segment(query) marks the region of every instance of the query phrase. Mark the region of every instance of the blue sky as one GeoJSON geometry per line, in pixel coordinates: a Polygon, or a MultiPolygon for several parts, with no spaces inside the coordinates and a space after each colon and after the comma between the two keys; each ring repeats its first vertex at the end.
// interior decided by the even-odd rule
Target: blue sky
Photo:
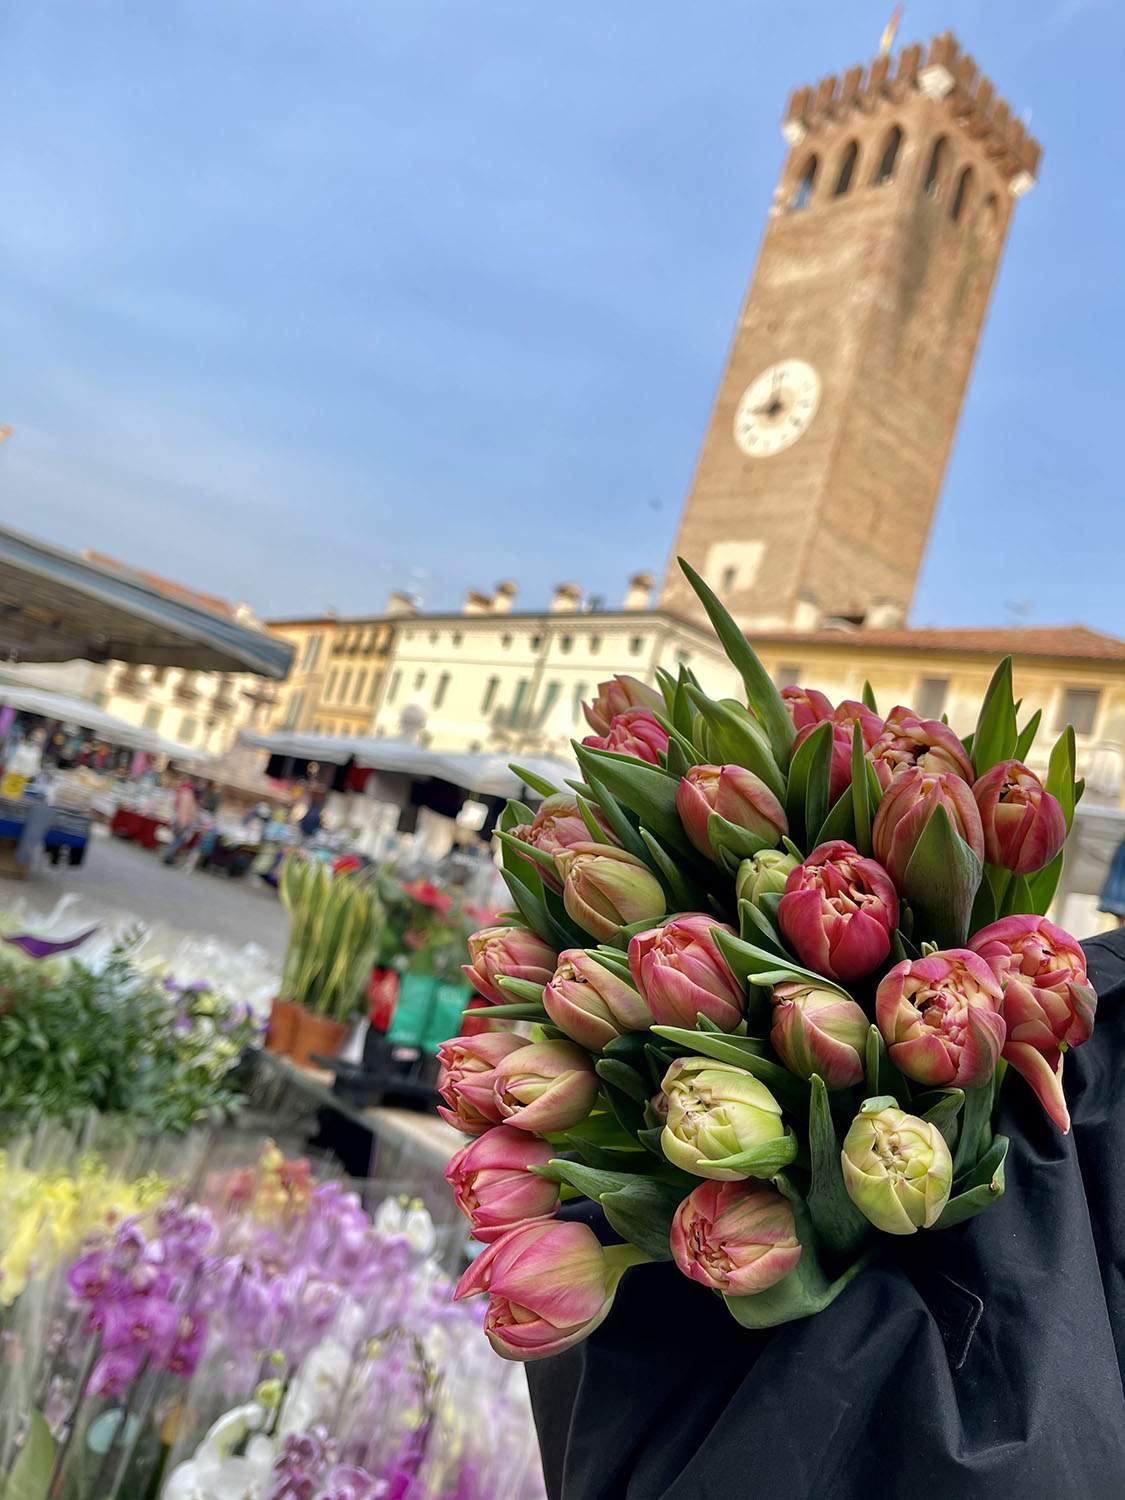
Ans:
{"type": "MultiPolygon", "coordinates": [[[[456,606],[465,587],[517,578],[522,607],[539,607],[555,582],[572,578],[616,602],[630,570],[663,567],[784,149],[776,126],[789,88],[874,54],[890,1],[626,0],[547,5],[508,0],[43,0],[9,8],[0,35],[0,418],[16,429],[0,453],[0,512],[8,522],[76,549],[88,545],[273,613],[380,610],[389,587],[413,587],[430,607],[456,606]]],[[[1046,145],[1042,182],[1018,209],[912,617],[916,623],[966,623],[1078,621],[1125,635],[1121,516],[1122,142],[1120,107],[1125,11],[1103,0],[920,0],[907,5],[900,41],[920,40],[950,25],[1046,145]]]]}

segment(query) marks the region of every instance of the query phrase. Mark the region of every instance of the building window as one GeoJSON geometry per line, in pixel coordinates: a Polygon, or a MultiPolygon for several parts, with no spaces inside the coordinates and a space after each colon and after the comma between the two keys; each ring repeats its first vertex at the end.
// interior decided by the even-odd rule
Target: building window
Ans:
{"type": "Polygon", "coordinates": [[[370,629],[366,635],[363,648],[363,654],[368,655],[374,654],[376,647],[377,633],[374,629],[370,629]]]}
{"type": "Polygon", "coordinates": [[[437,644],[439,638],[439,634],[436,630],[429,633],[429,641],[431,645],[437,644]]]}
{"type": "Polygon", "coordinates": [[[366,670],[361,670],[356,673],[355,684],[353,696],[353,702],[357,704],[361,703],[362,701],[367,679],[367,674],[366,670]]]}
{"type": "Polygon", "coordinates": [[[339,697],[339,702],[346,702],[348,701],[352,677],[351,669],[345,669],[340,680],[339,697]]]}
{"type": "Polygon", "coordinates": [[[782,663],[775,669],[774,678],[776,685],[779,689],[800,684],[801,669],[798,664],[782,663]]]}
{"type": "Polygon", "coordinates": [[[420,690],[424,687],[426,675],[424,671],[419,671],[415,673],[414,682],[414,691],[420,690]]]}
{"type": "Polygon", "coordinates": [[[533,650],[538,650],[542,643],[542,634],[533,634],[530,639],[530,648],[533,650]]]}
{"type": "Polygon", "coordinates": [[[560,637],[560,651],[565,654],[571,652],[573,645],[573,636],[566,634],[560,637]]]}
{"type": "Polygon", "coordinates": [[[600,634],[593,634],[589,640],[589,650],[591,654],[597,654],[600,650],[602,642],[602,638],[600,634]]]}
{"type": "Polygon", "coordinates": [[[306,638],[304,649],[301,660],[300,671],[309,672],[315,669],[321,648],[323,638],[321,634],[317,633],[306,638]]]}
{"type": "Polygon", "coordinates": [[[91,701],[98,707],[105,707],[108,700],[108,694],[103,690],[99,689],[91,694],[91,701]]]}
{"type": "Polygon", "coordinates": [[[1076,735],[1087,737],[1094,733],[1101,699],[1101,689],[1069,687],[1063,690],[1055,727],[1058,732],[1069,724],[1073,725],[1076,735]]]}
{"type": "Polygon", "coordinates": [[[493,706],[500,682],[499,676],[490,676],[487,681],[482,701],[481,710],[482,714],[487,714],[493,706]]]}
{"type": "Polygon", "coordinates": [[[329,674],[325,691],[325,699],[332,700],[335,696],[335,690],[338,677],[338,669],[333,669],[329,674]]]}
{"type": "Polygon", "coordinates": [[[378,670],[373,670],[371,674],[371,682],[368,697],[368,702],[371,706],[375,703],[382,678],[382,674],[378,670]]]}
{"type": "Polygon", "coordinates": [[[152,685],[157,686],[163,684],[167,676],[168,668],[163,666],[159,666],[152,669],[151,681],[152,685]]]}
{"type": "Polygon", "coordinates": [[[142,725],[145,729],[154,730],[158,729],[161,721],[162,713],[162,709],[156,705],[151,705],[145,708],[143,716],[142,725]]]}
{"type": "Polygon", "coordinates": [[[505,649],[510,649],[512,642],[512,637],[510,633],[504,633],[501,638],[501,646],[505,649]]]}
{"type": "Polygon", "coordinates": [[[292,729],[297,726],[304,700],[304,691],[296,691],[290,695],[287,705],[284,723],[284,727],[292,729]]]}
{"type": "Polygon", "coordinates": [[[834,191],[834,196],[843,196],[847,194],[852,184],[857,165],[859,151],[858,142],[853,140],[846,149],[841,162],[834,191]]]}
{"type": "Polygon", "coordinates": [[[802,172],[790,202],[790,211],[798,212],[807,208],[812,198],[818,167],[818,159],[814,153],[808,160],[802,172]]]}
{"type": "Polygon", "coordinates": [[[448,672],[442,672],[439,677],[436,684],[433,699],[433,706],[437,708],[441,707],[444,701],[452,675],[448,672]]]}
{"type": "Polygon", "coordinates": [[[195,717],[188,715],[183,715],[180,722],[179,737],[184,744],[191,744],[195,739],[197,727],[197,721],[195,717]]]}
{"type": "Polygon", "coordinates": [[[957,184],[950,210],[950,217],[955,223],[960,220],[971,199],[973,184],[973,170],[971,166],[967,166],[962,169],[957,180],[957,184]]]}
{"type": "Polygon", "coordinates": [[[582,721],[584,717],[583,712],[583,705],[589,686],[583,682],[575,683],[573,694],[573,707],[572,716],[575,721],[582,721]]]}
{"type": "Polygon", "coordinates": [[[720,588],[724,593],[733,590],[737,579],[737,567],[734,565],[728,565],[723,568],[720,579],[720,588]]]}
{"type": "Polygon", "coordinates": [[[511,721],[513,725],[517,725],[523,712],[530,684],[529,679],[523,678],[517,682],[511,713],[511,721]]]}
{"type": "Polygon", "coordinates": [[[917,698],[917,712],[922,719],[939,720],[945,711],[948,694],[949,680],[945,678],[923,677],[920,682],[917,698]]]}
{"type": "Polygon", "coordinates": [[[644,646],[644,638],[639,636],[635,636],[630,639],[630,653],[635,656],[641,654],[644,646]]]}
{"type": "Polygon", "coordinates": [[[453,631],[451,638],[451,643],[454,648],[460,647],[462,643],[463,637],[462,632],[458,631],[453,631]]]}
{"type": "Polygon", "coordinates": [[[940,195],[944,183],[945,169],[949,151],[948,139],[942,136],[933,144],[928,164],[923,189],[926,196],[936,200],[940,195]]]}
{"type": "Polygon", "coordinates": [[[559,680],[551,680],[546,686],[540,710],[540,721],[544,723],[554,707],[561,693],[562,685],[559,680]]]}
{"type": "Polygon", "coordinates": [[[999,229],[1000,217],[999,201],[996,194],[989,193],[982,204],[976,220],[976,231],[980,238],[987,242],[994,238],[999,229]]]}
{"type": "Polygon", "coordinates": [[[903,132],[896,124],[889,133],[881,157],[872,180],[873,185],[883,185],[893,179],[898,157],[903,140],[903,132]]]}
{"type": "Polygon", "coordinates": [[[387,702],[392,703],[396,700],[401,682],[402,674],[401,670],[397,669],[392,673],[388,688],[387,702]]]}

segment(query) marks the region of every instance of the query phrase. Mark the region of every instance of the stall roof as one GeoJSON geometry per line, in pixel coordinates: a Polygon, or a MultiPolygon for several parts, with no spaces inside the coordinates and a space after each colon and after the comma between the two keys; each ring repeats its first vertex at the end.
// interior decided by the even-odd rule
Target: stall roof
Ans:
{"type": "Polygon", "coordinates": [[[88,700],[42,689],[0,682],[0,704],[8,705],[19,711],[83,728],[111,744],[181,759],[201,760],[199,752],[114,716],[88,700]]]}
{"type": "Polygon", "coordinates": [[[0,654],[13,654],[23,661],[110,660],[222,672],[248,672],[279,680],[287,674],[294,650],[289,643],[159,587],[136,572],[105,566],[0,526],[0,654]]]}
{"type": "MultiPolygon", "coordinates": [[[[517,796],[525,784],[509,767],[509,757],[496,754],[436,751],[402,740],[371,737],[332,737],[282,731],[270,734],[243,733],[242,741],[278,755],[304,761],[341,765],[353,760],[361,768],[403,773],[419,778],[436,778],[484,795],[517,796]]],[[[560,786],[577,774],[575,765],[549,756],[516,756],[511,759],[535,775],[560,786]]]]}

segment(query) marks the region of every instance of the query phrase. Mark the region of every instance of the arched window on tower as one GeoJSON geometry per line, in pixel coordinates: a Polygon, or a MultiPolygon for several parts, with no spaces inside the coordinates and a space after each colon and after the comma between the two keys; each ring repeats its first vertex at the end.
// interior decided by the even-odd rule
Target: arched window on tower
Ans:
{"type": "Polygon", "coordinates": [[[882,185],[893,179],[898,157],[903,140],[903,132],[897,125],[892,128],[887,137],[882,154],[872,180],[873,185],[882,185]]]}
{"type": "Polygon", "coordinates": [[[937,199],[943,190],[949,152],[948,139],[943,136],[934,143],[930,156],[924,181],[924,193],[928,198],[937,199]]]}
{"type": "Polygon", "coordinates": [[[811,199],[818,168],[818,159],[815,154],[810,156],[801,174],[790,203],[790,211],[800,211],[806,209],[811,199]]]}
{"type": "Polygon", "coordinates": [[[842,196],[847,194],[852,184],[857,165],[859,148],[857,142],[853,140],[846,149],[841,161],[834,191],[834,196],[842,196]]]}
{"type": "Polygon", "coordinates": [[[950,209],[950,217],[955,222],[960,221],[971,200],[973,185],[973,170],[971,166],[965,166],[960,172],[950,209]]]}
{"type": "Polygon", "coordinates": [[[995,193],[989,193],[982,203],[977,217],[975,226],[978,237],[986,243],[992,240],[998,234],[1000,222],[1000,212],[999,201],[995,193]]]}

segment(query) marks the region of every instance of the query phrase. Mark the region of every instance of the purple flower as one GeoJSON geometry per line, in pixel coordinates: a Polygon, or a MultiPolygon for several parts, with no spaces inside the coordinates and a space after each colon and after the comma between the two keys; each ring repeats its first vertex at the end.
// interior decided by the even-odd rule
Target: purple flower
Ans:
{"type": "Polygon", "coordinates": [[[374,1500],[382,1492],[378,1480],[362,1468],[351,1465],[337,1465],[328,1476],[317,1500],[374,1500]]]}
{"type": "Polygon", "coordinates": [[[106,1303],[103,1310],[102,1323],[103,1348],[108,1351],[126,1348],[139,1348],[142,1354],[159,1358],[169,1351],[176,1338],[180,1315],[176,1306],[160,1297],[141,1294],[106,1303]]]}
{"type": "Polygon", "coordinates": [[[32,958],[41,959],[72,950],[80,946],[98,931],[98,924],[78,935],[66,940],[54,941],[37,937],[29,932],[3,937],[3,941],[20,949],[32,958]]]}
{"type": "Polygon", "coordinates": [[[88,1395],[101,1394],[113,1396],[121,1395],[136,1377],[146,1357],[146,1351],[140,1344],[132,1347],[122,1347],[105,1352],[98,1358],[93,1368],[86,1390],[88,1395]]]}

